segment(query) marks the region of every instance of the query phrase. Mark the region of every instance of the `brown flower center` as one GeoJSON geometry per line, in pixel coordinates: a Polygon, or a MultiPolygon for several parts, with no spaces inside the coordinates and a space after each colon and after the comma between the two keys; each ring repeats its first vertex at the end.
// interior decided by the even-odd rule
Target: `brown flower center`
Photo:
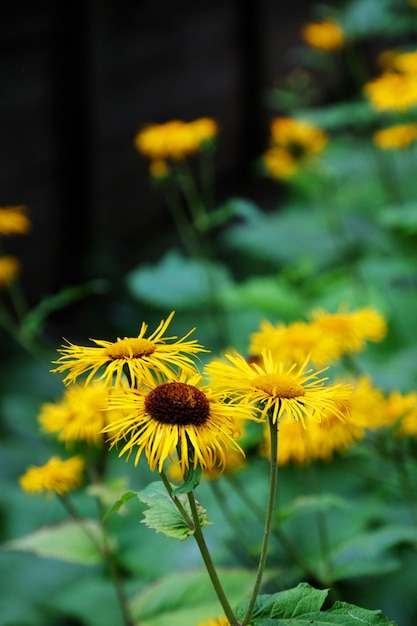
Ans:
{"type": "Polygon", "coordinates": [[[152,342],[144,338],[125,338],[123,339],[119,339],[105,349],[105,353],[111,360],[140,358],[151,355],[155,351],[156,347],[152,342]]]}
{"type": "Polygon", "coordinates": [[[282,398],[293,398],[306,395],[305,389],[299,383],[295,381],[293,376],[283,373],[278,373],[274,374],[265,374],[254,377],[251,382],[253,386],[273,397],[282,398]]]}
{"type": "Polygon", "coordinates": [[[145,410],[153,419],[161,423],[181,426],[192,425],[199,426],[205,423],[209,417],[209,402],[205,394],[194,386],[184,383],[178,382],[162,383],[150,392],[145,399],[145,410]]]}

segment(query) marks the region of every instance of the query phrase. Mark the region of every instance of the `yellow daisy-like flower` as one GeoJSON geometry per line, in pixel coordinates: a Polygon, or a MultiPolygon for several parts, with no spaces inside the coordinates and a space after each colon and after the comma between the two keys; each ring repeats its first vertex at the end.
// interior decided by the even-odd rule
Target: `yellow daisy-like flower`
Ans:
{"type": "Polygon", "coordinates": [[[160,160],[171,159],[175,161],[183,159],[199,151],[203,144],[213,139],[217,133],[217,125],[214,120],[207,118],[201,118],[189,123],[179,120],[174,120],[159,124],[147,126],[137,133],[134,140],[134,144],[137,150],[142,154],[154,160],[160,160]]]}
{"type": "Polygon", "coordinates": [[[0,288],[7,288],[19,274],[21,269],[21,265],[19,259],[16,257],[11,255],[7,255],[0,258],[0,288]]]}
{"type": "Polygon", "coordinates": [[[365,93],[374,109],[378,111],[406,111],[413,107],[417,104],[417,76],[414,74],[406,74],[396,73],[392,71],[385,71],[382,75],[366,84],[364,88],[365,93]]]}
{"type": "Polygon", "coordinates": [[[174,315],[173,311],[166,320],[162,320],[154,332],[145,338],[148,326],[143,322],[138,337],[131,337],[119,338],[114,342],[92,339],[96,346],[91,347],[77,346],[70,343],[58,350],[62,356],[54,363],[58,365],[52,372],[68,372],[63,381],[65,385],[75,382],[78,377],[87,373],[86,385],[95,377],[108,385],[120,385],[125,370],[127,369],[132,385],[140,385],[143,378],[155,370],[168,375],[176,368],[195,369],[195,364],[190,357],[205,350],[196,340],[186,340],[195,329],[190,330],[186,335],[179,339],[175,336],[163,337],[174,315]]]}
{"type": "Polygon", "coordinates": [[[310,369],[306,371],[307,361],[301,365],[294,364],[289,366],[273,359],[270,352],[263,354],[259,363],[249,363],[238,353],[224,355],[228,362],[214,361],[206,365],[205,371],[213,387],[224,393],[232,405],[242,403],[256,406],[261,419],[266,419],[267,413],[272,416],[273,423],[277,423],[286,417],[299,421],[304,427],[306,419],[321,420],[321,416],[324,411],[331,411],[342,420],[343,413],[340,407],[349,396],[351,386],[345,385],[325,386],[326,378],[318,378],[324,370],[316,372],[310,369]]]}
{"type": "Polygon", "coordinates": [[[213,619],[209,619],[208,621],[200,622],[199,622],[197,626],[230,626],[230,624],[227,618],[225,617],[219,617],[221,618],[213,619]]]}
{"type": "Polygon", "coordinates": [[[299,167],[299,164],[292,154],[287,149],[276,147],[272,147],[263,154],[262,158],[262,162],[266,172],[274,178],[283,179],[291,178],[299,167]]]}
{"type": "Polygon", "coordinates": [[[75,456],[64,461],[57,457],[52,457],[44,466],[33,466],[29,467],[25,474],[21,476],[19,481],[22,488],[29,493],[39,493],[46,492],[50,495],[54,493],[64,495],[70,491],[77,489],[82,484],[82,474],[84,467],[84,460],[79,456],[75,456]]]}
{"type": "Polygon", "coordinates": [[[356,427],[363,429],[373,429],[377,427],[381,424],[382,414],[382,408],[385,401],[384,395],[382,391],[373,385],[371,379],[367,376],[361,376],[353,382],[352,389],[348,404],[349,410],[349,422],[356,427]]]}
{"type": "Polygon", "coordinates": [[[394,431],[396,435],[415,436],[417,433],[417,392],[411,392],[407,394],[403,394],[398,391],[392,391],[388,396],[383,398],[380,404],[378,413],[376,417],[368,427],[372,429],[383,427],[394,427],[394,431]]]}
{"type": "Polygon", "coordinates": [[[166,459],[171,459],[177,451],[181,471],[199,466],[206,472],[218,468],[220,472],[225,468],[230,448],[244,454],[235,439],[239,435],[238,418],[252,418],[251,406],[237,408],[222,401],[222,394],[203,383],[202,376],[197,373],[191,376],[181,371],[177,376],[171,376],[166,379],[157,376],[152,385],[150,379],[142,390],[116,388],[109,399],[109,407],[123,411],[123,418],[113,422],[104,428],[104,432],[108,434],[111,447],[123,443],[119,456],[126,454],[128,458],[133,453],[135,466],[144,452],[150,469],[161,471],[166,459]]]}
{"type": "Polygon", "coordinates": [[[378,131],[374,134],[373,139],[374,143],[381,149],[386,150],[406,147],[412,144],[417,138],[417,124],[400,124],[385,128],[378,131]]]}
{"type": "Polygon", "coordinates": [[[27,215],[27,207],[20,205],[10,206],[0,207],[0,235],[6,236],[21,235],[27,234],[31,228],[31,223],[27,215]]]}
{"type": "Polygon", "coordinates": [[[117,419],[121,416],[119,412],[109,412],[108,407],[109,387],[96,382],[87,386],[74,384],[66,390],[61,402],[43,404],[38,416],[38,420],[44,432],[58,434],[58,440],[70,443],[76,441],[85,441],[90,444],[100,445],[103,441],[102,429],[113,419],[117,419]]]}
{"type": "Polygon", "coordinates": [[[391,67],[395,70],[403,74],[414,75],[417,73],[417,50],[414,51],[398,53],[394,54],[391,61],[391,67]]]}
{"type": "Polygon", "coordinates": [[[285,117],[277,117],[272,120],[270,128],[271,142],[273,146],[285,148],[296,158],[308,154],[316,154],[323,150],[328,140],[327,134],[321,129],[305,120],[301,120],[285,117]]]}
{"type": "Polygon", "coordinates": [[[345,353],[358,352],[363,349],[366,341],[379,342],[385,338],[387,331],[387,325],[385,319],[375,310],[369,307],[365,307],[356,311],[350,312],[341,309],[335,313],[329,313],[323,310],[319,309],[312,312],[312,317],[314,322],[323,332],[339,343],[339,356],[345,353]]]}
{"type": "Polygon", "coordinates": [[[303,28],[301,33],[304,40],[307,44],[319,50],[327,52],[339,49],[344,46],[345,38],[343,30],[334,20],[327,20],[320,22],[314,22],[306,24],[303,28]]]}
{"type": "Polygon", "coordinates": [[[251,356],[259,356],[266,350],[270,350],[273,357],[283,362],[302,364],[309,358],[314,365],[319,366],[329,363],[340,354],[339,345],[335,338],[331,335],[323,332],[322,328],[312,323],[299,321],[286,325],[282,323],[275,325],[266,320],[261,323],[260,330],[252,334],[250,339],[249,352],[251,356]]]}

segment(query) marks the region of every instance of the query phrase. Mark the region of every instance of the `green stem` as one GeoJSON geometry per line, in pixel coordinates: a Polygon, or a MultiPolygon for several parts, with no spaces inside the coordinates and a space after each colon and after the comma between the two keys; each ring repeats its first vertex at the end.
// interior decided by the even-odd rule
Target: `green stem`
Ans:
{"type": "Polygon", "coordinates": [[[183,207],[176,196],[175,196],[166,189],[165,195],[165,199],[175,225],[179,237],[187,253],[192,257],[198,257],[200,253],[199,247],[196,242],[192,227],[186,214],[183,207]]]}
{"type": "Polygon", "coordinates": [[[164,470],[162,469],[159,473],[162,481],[166,489],[174,504],[182,516],[191,531],[195,529],[195,525],[193,519],[192,520],[177,496],[173,495],[173,489],[166,475],[164,470]]]}
{"type": "Polygon", "coordinates": [[[194,523],[194,536],[212,583],[213,587],[220,602],[227,618],[231,626],[240,626],[226,596],[213,563],[211,556],[205,541],[201,526],[194,494],[192,491],[187,494],[191,510],[194,523]]]}
{"type": "Polygon", "coordinates": [[[192,174],[186,162],[180,162],[175,171],[179,186],[183,193],[194,227],[197,231],[201,231],[204,228],[207,221],[207,214],[206,209],[195,184],[192,174]]]}
{"type": "Polygon", "coordinates": [[[277,461],[278,451],[278,428],[277,424],[273,423],[272,415],[269,415],[270,441],[271,448],[270,461],[270,479],[268,505],[265,522],[263,539],[259,561],[258,570],[254,586],[245,616],[242,621],[241,626],[245,626],[249,623],[261,584],[266,563],[270,535],[272,524],[273,515],[275,503],[277,484],[277,473],[278,465],[277,461]]]}

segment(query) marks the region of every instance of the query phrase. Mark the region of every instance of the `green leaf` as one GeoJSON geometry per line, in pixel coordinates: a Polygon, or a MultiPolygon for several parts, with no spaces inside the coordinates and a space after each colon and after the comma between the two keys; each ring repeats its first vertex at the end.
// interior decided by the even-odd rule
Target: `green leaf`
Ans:
{"type": "Polygon", "coordinates": [[[184,478],[184,482],[178,487],[173,490],[172,495],[174,496],[180,494],[187,494],[198,486],[201,480],[202,470],[199,465],[195,470],[192,466],[188,469],[184,478]]]}
{"type": "MultiPolygon", "coordinates": [[[[144,489],[137,493],[139,499],[149,507],[144,513],[144,518],[143,523],[168,537],[183,540],[194,533],[194,529],[189,526],[169,495],[161,482],[153,482],[144,489]]],[[[206,526],[212,524],[208,520],[205,509],[198,504],[197,507],[201,526],[206,526]]],[[[189,505],[187,496],[181,493],[177,498],[188,515],[191,519],[191,509],[189,505]]]]}
{"type": "MultiPolygon", "coordinates": [[[[206,571],[197,570],[189,572],[175,572],[167,575],[137,594],[131,601],[131,612],[137,623],[149,626],[196,626],[199,622],[220,617],[223,612],[206,571]]],[[[225,570],[219,569],[218,573],[225,593],[231,605],[234,606],[250,593],[253,583],[254,573],[249,571],[230,569],[225,570]]]]}
{"type": "Polygon", "coordinates": [[[45,527],[23,537],[10,541],[3,545],[4,549],[29,552],[42,557],[53,558],[69,562],[90,565],[101,561],[100,547],[104,549],[105,542],[104,533],[96,520],[84,519],[79,522],[70,520],[53,526],[45,527]]]}
{"type": "MultiPolygon", "coordinates": [[[[313,624],[317,626],[329,626],[333,625],[346,626],[357,626],[361,624],[369,626],[395,626],[394,622],[390,621],[378,610],[374,611],[360,608],[344,602],[336,602],[330,609],[323,611],[321,609],[329,590],[318,590],[305,583],[300,583],[297,587],[271,595],[264,595],[258,596],[250,622],[251,626],[309,626],[313,624]]],[[[244,617],[247,606],[247,602],[239,605],[236,612],[239,621],[244,617]]]]}
{"type": "Polygon", "coordinates": [[[142,266],[132,271],[127,277],[127,286],[133,296],[143,302],[170,310],[193,309],[210,303],[217,297],[220,290],[227,290],[231,284],[231,280],[225,267],[218,264],[201,259],[187,259],[174,249],[166,254],[156,266],[142,266]]]}
{"type": "MultiPolygon", "coordinates": [[[[133,497],[138,496],[138,493],[134,491],[128,491],[122,495],[122,497],[117,500],[104,515],[103,520],[105,523],[115,512],[119,511],[124,504],[133,497]]],[[[90,491],[91,493],[91,488],[90,491]]]]}

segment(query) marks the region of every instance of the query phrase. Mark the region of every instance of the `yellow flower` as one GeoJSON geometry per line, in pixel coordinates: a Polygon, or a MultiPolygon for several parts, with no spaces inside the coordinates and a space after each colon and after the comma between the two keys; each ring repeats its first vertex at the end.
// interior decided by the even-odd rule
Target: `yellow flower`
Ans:
{"type": "Polygon", "coordinates": [[[417,76],[413,74],[402,74],[391,71],[386,71],[380,76],[367,83],[364,88],[365,93],[369,99],[372,106],[378,111],[405,111],[411,108],[417,104],[417,76]]]}
{"type": "Polygon", "coordinates": [[[163,159],[155,159],[150,162],[149,170],[152,177],[156,179],[161,179],[166,178],[169,174],[169,168],[166,161],[163,159]]]}
{"type": "Polygon", "coordinates": [[[280,179],[285,179],[289,178],[314,155],[320,152],[325,146],[328,139],[327,135],[324,131],[305,121],[284,117],[278,117],[272,120],[270,130],[270,148],[262,155],[262,162],[266,170],[272,177],[280,179]]]}
{"type": "Polygon", "coordinates": [[[406,147],[412,144],[417,138],[417,124],[400,124],[382,129],[376,132],[373,137],[374,143],[380,148],[385,150],[406,147]]]}
{"type": "Polygon", "coordinates": [[[330,362],[340,354],[338,343],[332,335],[323,332],[322,328],[315,324],[301,321],[293,322],[287,326],[281,322],[275,325],[268,321],[262,321],[259,330],[251,335],[249,350],[250,356],[259,356],[268,348],[275,359],[288,363],[304,363],[308,357],[314,365],[319,366],[330,362]]]}
{"type": "Polygon", "coordinates": [[[299,421],[304,426],[307,417],[320,422],[322,411],[331,411],[342,420],[344,418],[340,406],[349,396],[350,387],[346,385],[325,386],[326,378],[318,378],[323,371],[306,370],[307,363],[300,365],[295,364],[288,366],[273,359],[270,353],[263,353],[261,363],[248,363],[242,356],[236,353],[224,355],[228,362],[214,361],[206,365],[206,373],[213,387],[224,393],[231,405],[240,403],[256,406],[261,419],[266,419],[267,414],[271,414],[273,422],[277,423],[286,417],[299,421]]]}
{"type": "Polygon", "coordinates": [[[352,391],[348,402],[349,412],[349,423],[360,428],[367,429],[373,429],[377,427],[381,424],[383,403],[385,402],[384,396],[381,390],[374,386],[371,380],[368,376],[361,376],[353,383],[352,391]]]}
{"type": "Polygon", "coordinates": [[[213,619],[209,619],[208,621],[200,622],[199,622],[197,626],[230,626],[230,624],[226,617],[219,617],[221,618],[213,619]]]}
{"type": "Polygon", "coordinates": [[[64,461],[57,457],[52,457],[44,466],[33,466],[29,467],[25,474],[20,477],[20,485],[27,493],[39,493],[46,492],[50,494],[56,493],[60,495],[65,495],[66,493],[79,487],[82,482],[82,474],[84,466],[84,462],[82,458],[78,456],[73,457],[64,461]]]}
{"type": "Polygon", "coordinates": [[[177,375],[166,378],[156,377],[152,385],[150,379],[142,390],[117,388],[113,391],[109,400],[109,406],[123,412],[123,417],[113,422],[104,428],[104,432],[108,434],[111,447],[124,444],[118,456],[126,454],[128,459],[134,453],[134,462],[136,466],[144,451],[150,469],[161,471],[166,458],[171,460],[177,451],[181,471],[199,466],[206,472],[218,468],[220,472],[225,468],[230,447],[243,455],[243,451],[234,439],[239,435],[238,418],[252,418],[251,407],[242,407],[237,410],[233,405],[222,402],[222,395],[210,386],[204,385],[202,377],[198,372],[193,375],[181,372],[177,375]]]}
{"type": "Polygon", "coordinates": [[[415,436],[417,433],[417,392],[411,392],[405,395],[398,391],[392,391],[380,404],[377,420],[372,424],[373,428],[384,427],[395,427],[395,435],[415,436]]]}
{"type": "Polygon", "coordinates": [[[4,288],[9,286],[17,276],[21,270],[21,266],[20,262],[17,257],[11,255],[7,255],[0,258],[0,288],[4,288]]]}
{"type": "Polygon", "coordinates": [[[341,27],[333,20],[328,20],[321,22],[313,22],[305,25],[302,30],[302,37],[307,44],[315,48],[326,52],[335,50],[343,47],[344,41],[344,33],[341,27]]]}
{"type": "Polygon", "coordinates": [[[58,351],[62,356],[54,363],[58,365],[52,372],[68,372],[63,382],[67,384],[75,382],[78,377],[89,372],[86,381],[87,385],[95,376],[107,385],[113,384],[120,385],[125,368],[127,368],[132,385],[140,385],[143,378],[152,371],[157,370],[169,375],[173,369],[179,367],[191,370],[195,368],[195,364],[190,357],[201,351],[207,351],[195,340],[186,341],[188,337],[195,329],[190,330],[186,335],[179,339],[175,336],[163,337],[174,315],[173,311],[166,320],[162,320],[154,332],[145,338],[148,325],[143,322],[138,337],[131,337],[119,338],[114,342],[91,339],[97,345],[92,347],[78,346],[69,343],[58,351]]]}
{"type": "Polygon", "coordinates": [[[417,73],[417,49],[416,51],[408,52],[397,53],[393,55],[391,62],[391,67],[400,73],[405,74],[412,75],[417,73]]]}
{"type": "MultiPolygon", "coordinates": [[[[343,420],[331,413],[323,412],[321,422],[310,420],[308,428],[303,428],[300,423],[290,419],[285,419],[279,423],[278,448],[278,465],[285,465],[292,462],[298,464],[306,464],[314,460],[331,460],[335,452],[340,452],[345,450],[357,441],[363,438],[365,431],[357,426],[351,424],[346,413],[347,412],[341,408],[347,419],[343,420]]],[[[270,454],[269,427],[265,432],[266,455],[270,454]]]]}
{"type": "Polygon", "coordinates": [[[30,231],[31,225],[26,213],[27,209],[24,205],[19,205],[17,206],[10,206],[0,207],[0,235],[7,236],[26,234],[30,231]]]}
{"type": "Polygon", "coordinates": [[[335,313],[331,313],[318,309],[312,312],[312,317],[315,324],[325,333],[339,343],[339,356],[345,353],[358,352],[363,349],[366,341],[380,342],[386,336],[387,330],[386,320],[375,310],[369,307],[365,307],[356,311],[350,312],[341,309],[335,313]]]}
{"type": "Polygon", "coordinates": [[[199,151],[205,142],[211,141],[217,133],[217,123],[209,118],[201,118],[189,123],[179,120],[174,120],[159,124],[147,126],[137,133],[134,140],[134,144],[137,150],[142,154],[154,160],[160,160],[171,159],[175,161],[183,159],[199,151]]]}
{"type": "Polygon", "coordinates": [[[59,434],[58,439],[65,442],[84,441],[91,444],[100,445],[103,440],[102,428],[112,420],[120,417],[119,412],[114,415],[108,410],[108,404],[109,388],[97,382],[88,386],[74,384],[66,390],[61,402],[43,404],[39,413],[38,420],[44,432],[59,434]]]}

